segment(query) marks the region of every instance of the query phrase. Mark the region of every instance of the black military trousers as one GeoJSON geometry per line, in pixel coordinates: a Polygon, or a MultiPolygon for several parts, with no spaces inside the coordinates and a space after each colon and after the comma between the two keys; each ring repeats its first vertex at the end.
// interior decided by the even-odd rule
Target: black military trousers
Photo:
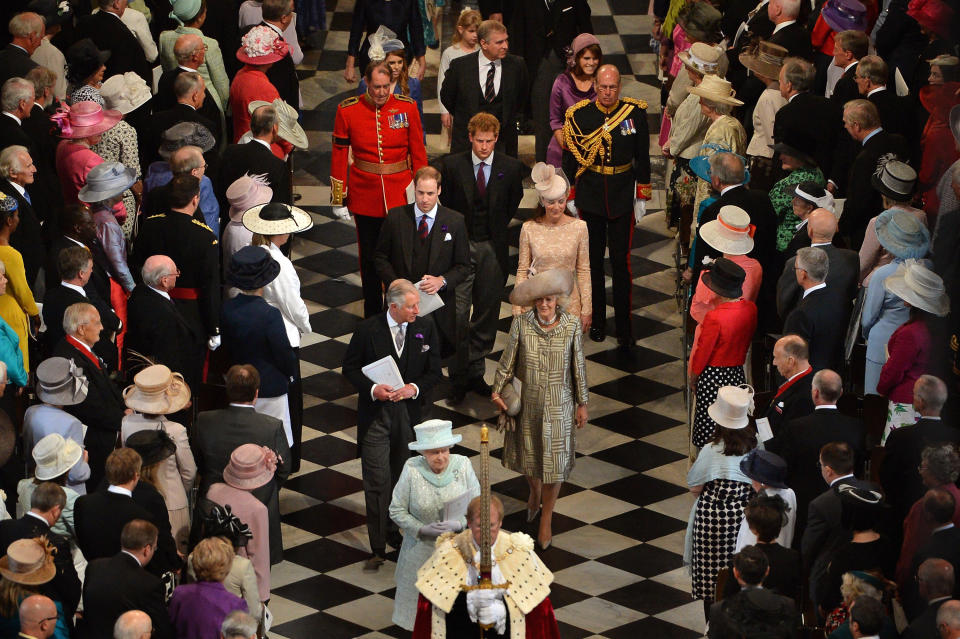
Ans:
{"type": "Polygon", "coordinates": [[[364,303],[364,317],[368,318],[383,311],[383,288],[374,264],[374,257],[380,231],[385,218],[354,214],[357,232],[362,290],[364,303]]]}
{"type": "Polygon", "coordinates": [[[634,226],[632,212],[625,213],[616,218],[611,219],[602,214],[592,213],[581,209],[580,212],[588,227],[592,293],[593,315],[592,321],[594,326],[604,327],[606,316],[606,303],[604,257],[606,249],[609,248],[612,276],[612,288],[617,338],[622,341],[632,339],[632,329],[630,316],[632,276],[630,266],[630,251],[634,226]]]}

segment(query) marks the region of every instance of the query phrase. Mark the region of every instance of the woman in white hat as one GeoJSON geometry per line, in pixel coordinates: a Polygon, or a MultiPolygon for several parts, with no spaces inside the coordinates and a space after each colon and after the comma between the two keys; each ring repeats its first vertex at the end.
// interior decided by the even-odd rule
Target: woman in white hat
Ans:
{"type": "Polygon", "coordinates": [[[537,537],[542,549],[548,548],[552,541],[552,514],[561,485],[569,477],[575,462],[575,432],[588,421],[588,388],[582,343],[582,328],[578,318],[564,310],[564,298],[573,290],[573,274],[566,270],[554,269],[541,272],[516,286],[510,296],[510,302],[516,306],[533,306],[532,310],[514,317],[507,344],[498,364],[490,399],[504,415],[510,412],[501,392],[515,378],[522,383],[521,407],[514,427],[504,433],[503,467],[523,474],[528,484],[527,521],[532,522],[543,508],[537,537]]]}
{"type": "MultiPolygon", "coordinates": [[[[416,77],[410,77],[404,43],[396,38],[396,34],[386,27],[381,25],[376,32],[367,36],[370,46],[368,53],[371,62],[376,61],[384,61],[391,71],[390,92],[397,95],[404,95],[412,99],[416,102],[421,121],[423,120],[422,90],[420,80],[416,77]]],[[[361,77],[357,91],[357,96],[363,96],[367,90],[366,78],[361,77]]]]}
{"type": "Polygon", "coordinates": [[[712,441],[702,449],[687,475],[687,483],[692,493],[698,496],[690,514],[685,541],[684,560],[691,568],[693,598],[703,600],[705,617],[709,620],[709,610],[713,600],[718,571],[727,565],[734,551],[744,507],[754,492],[751,480],[741,469],[741,463],[745,456],[757,446],[755,425],[749,414],[753,399],[753,390],[748,385],[722,387],[718,392],[716,400],[707,410],[717,429],[712,441]]]}
{"type": "MultiPolygon", "coordinates": [[[[592,321],[592,288],[590,274],[588,233],[586,223],[570,214],[566,206],[570,183],[562,171],[549,164],[537,163],[531,173],[538,196],[537,216],[523,224],[520,231],[518,266],[515,285],[519,285],[535,274],[550,269],[559,269],[576,273],[576,281],[565,308],[566,312],[580,319],[583,332],[589,331],[592,321]]],[[[529,306],[513,305],[513,315],[517,316],[529,310],[529,306]]]]}
{"type": "Polygon", "coordinates": [[[395,487],[389,509],[390,518],[402,529],[403,540],[395,572],[397,588],[394,598],[393,623],[412,632],[417,611],[418,592],[416,585],[418,570],[434,551],[436,538],[446,532],[454,533],[463,530],[466,524],[466,506],[472,498],[480,494],[480,486],[469,459],[463,455],[451,454],[450,449],[461,441],[463,436],[452,434],[452,422],[443,420],[429,420],[413,427],[417,440],[408,444],[409,449],[420,453],[407,461],[395,487]]]}
{"type": "MultiPolygon", "coordinates": [[[[743,157],[746,147],[746,133],[741,123],[731,115],[734,106],[743,106],[743,102],[734,97],[736,93],[730,82],[716,75],[707,74],[699,85],[688,89],[689,93],[699,97],[701,112],[710,123],[705,133],[702,144],[717,144],[743,157]]],[[[708,197],[710,192],[710,184],[702,180],[698,184],[696,197],[693,210],[695,214],[699,211],[700,203],[708,197]]]]}
{"type": "Polygon", "coordinates": [[[921,261],[910,259],[899,265],[893,275],[886,278],[883,283],[885,289],[898,298],[909,313],[907,321],[894,331],[887,343],[888,357],[881,370],[876,385],[877,393],[887,397],[889,401],[888,415],[883,437],[884,442],[891,431],[903,425],[913,424],[917,418],[913,406],[913,390],[916,380],[927,371],[933,347],[928,322],[934,317],[942,317],[949,312],[950,304],[942,279],[921,261]]]}
{"type": "Polygon", "coordinates": [[[90,474],[86,452],[81,445],[72,439],[66,439],[58,433],[51,433],[38,441],[32,450],[31,459],[34,465],[34,476],[19,480],[17,487],[17,517],[21,517],[31,509],[31,498],[37,487],[44,482],[52,482],[62,487],[66,496],[66,501],[59,519],[51,526],[51,530],[67,539],[75,549],[77,545],[73,514],[74,503],[81,494],[75,487],[78,482],[81,488],[90,474]]]}

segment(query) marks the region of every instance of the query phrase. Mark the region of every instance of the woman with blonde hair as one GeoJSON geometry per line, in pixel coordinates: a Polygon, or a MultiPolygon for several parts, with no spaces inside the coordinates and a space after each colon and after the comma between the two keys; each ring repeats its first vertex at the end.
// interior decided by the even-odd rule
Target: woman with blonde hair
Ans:
{"type": "Polygon", "coordinates": [[[235,610],[247,611],[247,605],[244,600],[226,590],[223,581],[229,574],[234,552],[228,542],[215,538],[201,540],[191,554],[191,563],[197,582],[178,586],[174,591],[169,603],[170,618],[179,639],[206,639],[219,636],[220,626],[227,614],[235,610]]]}
{"type": "MultiPolygon", "coordinates": [[[[476,52],[478,48],[478,40],[477,31],[483,17],[479,11],[471,9],[464,9],[460,14],[452,37],[451,45],[442,52],[438,73],[437,86],[437,95],[440,95],[446,73],[452,61],[460,57],[476,52]]],[[[438,101],[441,117],[441,121],[443,128],[448,130],[448,135],[452,130],[452,116],[442,104],[438,101]]]]}

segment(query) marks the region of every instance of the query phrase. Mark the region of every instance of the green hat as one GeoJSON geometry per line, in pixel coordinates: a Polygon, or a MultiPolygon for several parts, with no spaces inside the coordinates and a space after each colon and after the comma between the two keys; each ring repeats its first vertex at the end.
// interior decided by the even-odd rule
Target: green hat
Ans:
{"type": "Polygon", "coordinates": [[[176,21],[182,26],[187,21],[193,20],[199,13],[201,9],[201,0],[171,0],[172,10],[168,16],[176,21]]]}

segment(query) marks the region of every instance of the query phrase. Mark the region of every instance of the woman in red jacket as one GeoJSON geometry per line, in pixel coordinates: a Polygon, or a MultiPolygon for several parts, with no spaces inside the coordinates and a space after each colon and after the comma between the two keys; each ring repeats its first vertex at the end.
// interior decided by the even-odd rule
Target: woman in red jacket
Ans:
{"type": "Polygon", "coordinates": [[[747,273],[738,265],[727,258],[718,258],[702,277],[702,283],[719,296],[718,304],[705,315],[701,324],[695,352],[691,354],[689,366],[690,374],[690,385],[696,395],[696,404],[693,433],[693,443],[700,449],[711,441],[715,434],[716,425],[709,415],[707,409],[716,399],[718,390],[723,386],[737,386],[745,383],[743,364],[757,324],[757,306],[751,301],[743,299],[743,284],[747,273]]]}

